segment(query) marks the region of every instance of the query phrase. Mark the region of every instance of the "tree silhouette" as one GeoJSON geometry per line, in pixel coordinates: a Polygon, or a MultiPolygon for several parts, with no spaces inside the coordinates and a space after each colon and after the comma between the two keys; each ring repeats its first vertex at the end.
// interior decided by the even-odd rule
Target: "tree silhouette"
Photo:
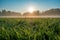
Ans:
{"type": "Polygon", "coordinates": [[[35,15],[40,15],[40,11],[38,10],[33,12],[35,15]]]}

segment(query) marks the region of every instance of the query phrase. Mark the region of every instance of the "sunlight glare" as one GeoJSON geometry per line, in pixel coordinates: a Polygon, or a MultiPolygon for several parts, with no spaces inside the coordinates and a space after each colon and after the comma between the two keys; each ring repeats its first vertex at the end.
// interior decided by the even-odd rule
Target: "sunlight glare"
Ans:
{"type": "Polygon", "coordinates": [[[31,13],[35,10],[34,9],[33,7],[29,7],[28,11],[31,13]]]}

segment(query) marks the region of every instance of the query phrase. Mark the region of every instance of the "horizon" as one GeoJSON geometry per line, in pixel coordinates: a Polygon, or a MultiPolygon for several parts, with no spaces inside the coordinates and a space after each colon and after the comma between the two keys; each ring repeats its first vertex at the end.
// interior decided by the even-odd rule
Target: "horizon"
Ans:
{"type": "MultiPolygon", "coordinates": [[[[39,10],[34,10],[32,13],[35,12],[36,11],[38,11],[42,13],[43,12],[53,9],[55,10],[56,9],[60,9],[60,8],[53,8],[49,9],[44,10],[46,11],[41,10],[43,11],[39,10]]],[[[0,9],[1,13],[3,10],[8,11],[15,12],[17,11],[6,10],[7,9],[2,9],[1,11],[0,9]]],[[[32,12],[30,12],[29,11],[29,10],[25,12],[23,12],[23,13],[22,12],[16,12],[18,13],[22,13],[22,14],[25,13],[28,13],[26,12],[30,13],[32,12]]]]}
{"type": "Polygon", "coordinates": [[[23,13],[24,12],[28,12],[29,7],[33,7],[35,10],[44,11],[54,8],[60,8],[60,0],[0,0],[0,11],[4,9],[8,10],[6,11],[11,11],[23,13]]]}

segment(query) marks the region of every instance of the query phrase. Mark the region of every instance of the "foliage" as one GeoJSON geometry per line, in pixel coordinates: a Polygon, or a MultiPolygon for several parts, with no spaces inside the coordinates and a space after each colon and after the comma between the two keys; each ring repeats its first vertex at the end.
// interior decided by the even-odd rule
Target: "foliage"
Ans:
{"type": "Polygon", "coordinates": [[[58,18],[44,18],[46,19],[42,18],[38,19],[39,18],[35,19],[30,19],[28,18],[29,19],[25,18],[27,19],[20,18],[22,19],[15,18],[17,19],[11,18],[6,19],[8,18],[0,18],[0,40],[60,40],[60,19],[58,18]]]}

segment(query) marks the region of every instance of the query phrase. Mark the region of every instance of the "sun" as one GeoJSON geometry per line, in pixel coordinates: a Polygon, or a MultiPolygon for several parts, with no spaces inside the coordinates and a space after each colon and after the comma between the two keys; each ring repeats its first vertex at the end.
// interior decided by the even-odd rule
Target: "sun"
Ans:
{"type": "Polygon", "coordinates": [[[33,7],[29,7],[28,10],[28,12],[32,13],[34,10],[34,8],[33,7]]]}

